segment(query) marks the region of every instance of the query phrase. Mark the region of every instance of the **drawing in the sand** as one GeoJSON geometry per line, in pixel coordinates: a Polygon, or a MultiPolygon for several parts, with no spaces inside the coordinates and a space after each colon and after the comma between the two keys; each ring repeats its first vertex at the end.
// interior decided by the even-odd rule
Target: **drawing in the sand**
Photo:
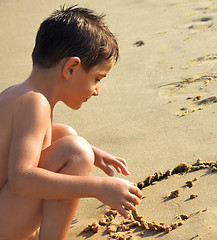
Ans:
{"type": "MultiPolygon", "coordinates": [[[[145,216],[139,214],[138,210],[134,211],[130,211],[130,218],[125,219],[118,214],[116,210],[108,209],[102,218],[100,218],[98,222],[94,222],[86,227],[83,231],[83,233],[90,233],[94,234],[99,232],[101,228],[104,230],[104,235],[108,235],[112,239],[132,239],[135,234],[138,236],[143,236],[147,231],[152,232],[157,234],[162,233],[167,234],[172,231],[180,227],[190,218],[199,214],[203,213],[207,211],[207,209],[196,210],[190,214],[183,213],[178,215],[174,217],[175,221],[169,224],[164,222],[148,221],[145,220],[145,216]]],[[[209,162],[198,159],[196,163],[191,165],[192,164],[181,163],[176,167],[172,169],[165,171],[160,171],[156,172],[152,175],[149,175],[145,180],[141,181],[136,184],[141,190],[146,188],[146,187],[154,185],[162,180],[166,180],[169,179],[175,175],[180,175],[180,176],[197,171],[207,169],[209,173],[213,173],[217,171],[217,161],[213,161],[209,162]]],[[[167,196],[165,196],[165,200],[167,201],[171,199],[180,197],[181,193],[182,193],[181,188],[186,189],[192,189],[195,183],[200,178],[196,177],[192,180],[189,180],[185,182],[184,186],[180,186],[180,188],[173,191],[167,196]]],[[[192,193],[186,201],[192,200],[200,196],[196,193],[192,193]]]]}

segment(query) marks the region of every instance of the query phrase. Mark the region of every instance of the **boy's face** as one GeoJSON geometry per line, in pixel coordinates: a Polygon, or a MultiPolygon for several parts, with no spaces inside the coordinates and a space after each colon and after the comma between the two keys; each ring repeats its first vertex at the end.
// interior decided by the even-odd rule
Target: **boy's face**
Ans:
{"type": "Polygon", "coordinates": [[[84,69],[81,64],[80,64],[73,68],[72,75],[71,73],[71,78],[67,81],[67,85],[65,88],[64,97],[65,95],[64,103],[70,107],[71,108],[75,110],[79,109],[83,103],[87,101],[90,97],[99,95],[100,82],[108,73],[111,69],[114,64],[115,60],[116,59],[113,58],[106,60],[90,69],[87,73],[84,69]]]}

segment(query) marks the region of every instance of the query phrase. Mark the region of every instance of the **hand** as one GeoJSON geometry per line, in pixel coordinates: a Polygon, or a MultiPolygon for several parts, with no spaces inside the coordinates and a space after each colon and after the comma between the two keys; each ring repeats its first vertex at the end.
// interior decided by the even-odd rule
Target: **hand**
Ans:
{"type": "Polygon", "coordinates": [[[130,173],[128,169],[127,163],[126,163],[125,159],[117,157],[115,157],[97,148],[92,146],[95,156],[95,166],[96,166],[103,170],[106,174],[110,176],[114,176],[114,171],[108,166],[111,165],[115,168],[118,173],[121,173],[125,175],[129,175],[130,173]]]}
{"type": "Polygon", "coordinates": [[[135,210],[135,205],[138,205],[140,202],[141,197],[142,199],[142,194],[140,190],[130,182],[129,181],[118,178],[112,178],[104,177],[106,178],[101,178],[100,186],[98,189],[97,187],[98,191],[96,198],[105,204],[115,209],[124,217],[128,217],[128,213],[127,210],[135,210]]]}

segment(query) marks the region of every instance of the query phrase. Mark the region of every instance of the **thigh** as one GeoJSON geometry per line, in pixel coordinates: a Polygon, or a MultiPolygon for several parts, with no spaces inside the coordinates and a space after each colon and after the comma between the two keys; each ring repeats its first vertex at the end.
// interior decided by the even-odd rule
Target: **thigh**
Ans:
{"type": "Polygon", "coordinates": [[[24,240],[29,236],[38,228],[40,224],[42,204],[42,200],[36,199],[32,199],[19,196],[11,192],[8,182],[2,189],[0,193],[0,239],[15,240],[13,239],[20,240],[24,240]]]}
{"type": "MultiPolygon", "coordinates": [[[[8,183],[7,182],[0,192],[0,233],[1,239],[15,240],[21,240],[25,239],[33,233],[40,225],[42,213],[42,209],[43,199],[33,199],[20,196],[17,195],[12,192],[11,191],[8,183]]],[[[46,169],[50,171],[56,172],[60,172],[66,174],[75,175],[79,174],[83,175],[83,168],[81,167],[80,174],[76,168],[77,164],[76,161],[79,161],[79,167],[82,163],[80,158],[76,156],[81,156],[81,153],[87,151],[91,152],[92,151],[88,143],[82,138],[75,135],[64,137],[58,140],[47,148],[42,151],[41,156],[38,167],[46,169]],[[69,161],[69,157],[72,162],[72,167],[65,167],[69,161]],[[71,156],[75,156],[75,157],[71,159],[71,156]]]]}
{"type": "MultiPolygon", "coordinates": [[[[8,183],[7,182],[0,192],[0,239],[15,240],[24,240],[29,236],[40,226],[42,211],[43,199],[33,199],[25,197],[20,196],[12,192],[8,183]]],[[[57,171],[64,166],[64,153],[61,154],[60,150],[63,146],[62,141],[59,140],[54,144],[42,151],[41,156],[39,163],[39,167],[52,171],[57,171]]]]}

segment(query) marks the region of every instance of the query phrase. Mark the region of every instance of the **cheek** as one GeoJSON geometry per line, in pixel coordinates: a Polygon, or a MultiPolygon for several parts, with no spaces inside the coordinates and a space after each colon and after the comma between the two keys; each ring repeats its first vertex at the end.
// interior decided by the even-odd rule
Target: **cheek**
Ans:
{"type": "Polygon", "coordinates": [[[84,91],[88,94],[92,94],[94,91],[96,87],[96,85],[94,84],[87,84],[84,89],[84,91]]]}
{"type": "Polygon", "coordinates": [[[92,95],[94,91],[94,88],[93,87],[89,87],[88,85],[84,86],[79,86],[79,88],[77,88],[76,93],[77,97],[81,99],[86,98],[92,95]]]}

